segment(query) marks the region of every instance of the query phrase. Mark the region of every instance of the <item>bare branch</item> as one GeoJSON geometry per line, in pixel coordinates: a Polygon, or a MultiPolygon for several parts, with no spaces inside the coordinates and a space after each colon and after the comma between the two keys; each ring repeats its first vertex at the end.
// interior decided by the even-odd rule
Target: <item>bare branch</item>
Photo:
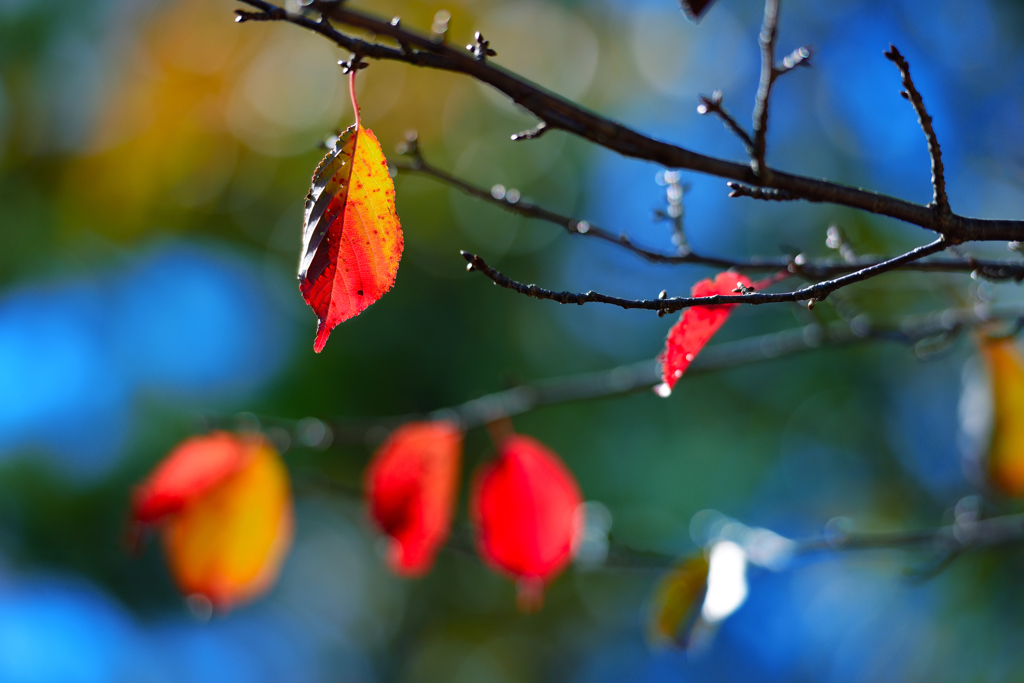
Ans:
{"type": "MultiPolygon", "coordinates": [[[[429,176],[476,198],[515,214],[557,225],[571,235],[592,237],[621,247],[652,263],[705,265],[724,269],[777,271],[788,270],[799,276],[812,280],[834,277],[879,264],[879,260],[808,261],[800,259],[797,263],[790,258],[774,258],[756,257],[744,260],[714,257],[689,251],[683,254],[667,254],[647,250],[632,243],[624,234],[605,229],[590,222],[548,210],[530,201],[521,199],[513,203],[505,197],[495,197],[492,190],[474,185],[433,165],[425,160],[414,140],[405,145],[402,152],[411,156],[411,163],[396,163],[392,166],[402,173],[417,173],[429,176]]],[[[993,280],[1024,280],[1024,260],[1004,261],[965,258],[961,259],[935,259],[920,263],[912,262],[900,267],[901,270],[973,273],[980,277],[993,280]]]]}
{"type": "Polygon", "coordinates": [[[399,48],[371,42],[341,33],[328,22],[289,12],[265,0],[239,0],[264,12],[269,20],[289,22],[312,31],[365,58],[391,60],[464,74],[492,86],[535,115],[549,127],[564,130],[626,156],[652,161],[666,167],[691,170],[751,185],[787,191],[806,201],[836,204],[898,219],[945,235],[953,242],[972,240],[1024,240],[1024,221],[968,218],[952,214],[941,218],[932,208],[881,194],[817,179],[776,171],[759,175],[750,166],[708,156],[671,144],[658,141],[584,109],[525,80],[487,61],[479,61],[471,54],[430,37],[350,9],[340,3],[316,0],[309,6],[339,24],[366,30],[395,41],[399,48]]]}
{"type": "Polygon", "coordinates": [[[722,120],[727,129],[734,133],[743,143],[748,155],[753,156],[755,152],[754,142],[748,134],[722,105],[723,96],[721,91],[716,90],[710,98],[702,95],[698,96],[700,101],[697,110],[700,115],[714,114],[722,120]]]}
{"type": "Polygon", "coordinates": [[[948,243],[943,237],[933,242],[916,248],[896,257],[830,280],[823,281],[795,291],[780,293],[756,293],[733,295],[720,295],[705,297],[677,297],[636,300],[622,298],[591,291],[585,293],[559,292],[521,283],[510,278],[488,265],[478,256],[465,251],[460,253],[468,262],[467,270],[481,272],[498,285],[536,299],[555,301],[562,304],[573,304],[600,303],[618,306],[625,309],[638,309],[653,310],[665,314],[696,306],[708,306],[730,304],[746,304],[755,305],[805,301],[812,302],[824,300],[830,293],[845,286],[871,278],[947,248],[948,243]]]}
{"type": "Polygon", "coordinates": [[[761,68],[759,85],[756,95],[753,116],[753,170],[759,176],[766,176],[765,152],[771,90],[778,73],[775,67],[775,49],[778,32],[778,19],[780,0],[766,0],[765,5],[763,22],[759,37],[761,52],[761,68]]]}
{"type": "Polygon", "coordinates": [[[903,56],[894,45],[890,45],[890,50],[884,53],[885,57],[894,63],[899,69],[904,90],[900,94],[911,103],[918,117],[919,124],[926,136],[931,163],[933,191],[933,199],[932,204],[940,214],[947,215],[951,214],[945,187],[944,168],[941,157],[941,149],[933,127],[932,119],[925,107],[922,96],[916,88],[911,78],[909,64],[903,56]]]}
{"type": "MultiPolygon", "coordinates": [[[[415,420],[453,420],[463,431],[478,428],[498,419],[521,415],[550,405],[609,398],[649,390],[662,380],[657,363],[653,359],[593,372],[551,378],[486,395],[431,411],[370,418],[337,418],[317,421],[316,418],[294,420],[262,415],[259,422],[288,430],[291,443],[303,443],[300,426],[306,420],[312,419],[328,426],[333,434],[333,443],[345,444],[379,443],[393,427],[415,420]]],[[[758,363],[820,349],[838,348],[877,341],[913,347],[920,342],[939,337],[953,337],[967,329],[990,327],[997,323],[1011,324],[1011,332],[1024,325],[1024,304],[986,309],[978,307],[943,309],[922,316],[909,316],[898,323],[872,324],[865,315],[856,317],[851,323],[837,320],[828,324],[814,324],[705,347],[687,371],[688,376],[758,363]]],[[[231,418],[210,417],[221,428],[234,428],[231,418]]]]}

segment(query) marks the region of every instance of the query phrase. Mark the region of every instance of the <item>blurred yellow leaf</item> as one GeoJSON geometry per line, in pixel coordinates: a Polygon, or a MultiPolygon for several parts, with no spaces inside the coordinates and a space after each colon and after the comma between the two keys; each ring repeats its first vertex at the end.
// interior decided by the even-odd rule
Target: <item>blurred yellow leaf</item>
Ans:
{"type": "Polygon", "coordinates": [[[688,646],[694,627],[697,623],[707,590],[709,563],[706,557],[702,553],[684,561],[663,577],[656,590],[651,605],[649,628],[650,637],[654,642],[676,644],[684,648],[688,646]]]}
{"type": "Polygon", "coordinates": [[[985,341],[980,348],[988,365],[993,399],[993,413],[992,432],[988,460],[988,470],[990,481],[995,488],[1008,496],[1017,497],[1024,496],[1024,358],[1012,339],[985,341]]]}
{"type": "Polygon", "coordinates": [[[266,441],[245,439],[247,463],[215,486],[199,494],[178,512],[167,519],[162,529],[164,544],[171,571],[181,590],[188,595],[198,594],[208,598],[215,608],[226,609],[235,604],[255,597],[269,588],[276,579],[281,564],[291,543],[293,523],[291,494],[287,472],[277,452],[266,441]]]}

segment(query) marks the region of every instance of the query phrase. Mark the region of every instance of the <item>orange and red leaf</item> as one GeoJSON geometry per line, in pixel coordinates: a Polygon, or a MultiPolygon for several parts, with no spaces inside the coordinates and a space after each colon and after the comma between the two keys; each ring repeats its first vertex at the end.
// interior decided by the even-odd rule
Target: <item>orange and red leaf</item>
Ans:
{"type": "Polygon", "coordinates": [[[158,523],[171,573],[183,594],[204,596],[219,611],[260,595],[273,584],[292,540],[293,520],[291,493],[287,471],[276,450],[263,438],[216,432],[207,436],[189,439],[173,451],[136,493],[134,517],[141,522],[158,523]]]}
{"type": "Polygon", "coordinates": [[[219,431],[205,436],[189,438],[176,447],[147,479],[135,489],[133,500],[133,517],[136,522],[150,523],[181,510],[186,504],[222,482],[240,469],[246,462],[247,450],[245,442],[235,435],[227,432],[219,431]]]}
{"type": "Polygon", "coordinates": [[[417,576],[429,570],[439,549],[448,538],[455,501],[462,446],[462,434],[452,423],[440,421],[410,423],[395,430],[376,452],[366,474],[366,490],[370,517],[390,538],[388,560],[391,567],[398,575],[417,576]]]}
{"type": "Polygon", "coordinates": [[[582,522],[580,516],[582,497],[576,480],[555,453],[533,438],[520,435],[513,435],[502,440],[496,460],[481,467],[475,477],[471,502],[471,513],[476,530],[479,552],[488,564],[517,578],[520,590],[520,606],[528,609],[539,606],[542,586],[566,567],[574,554],[578,531],[582,522]]]}
{"type": "MultiPolygon", "coordinates": [[[[700,351],[726,321],[735,304],[696,306],[685,309],[677,322],[669,331],[664,351],[657,357],[661,365],[663,383],[656,388],[658,395],[667,396],[700,351]]],[[[745,288],[753,288],[751,281],[742,274],[728,271],[719,274],[714,280],[707,279],[697,282],[692,289],[692,297],[706,297],[718,295],[734,295],[741,285],[745,288]]]]}
{"type": "Polygon", "coordinates": [[[318,327],[314,350],[321,352],[330,332],[336,325],[357,315],[381,298],[394,284],[403,248],[403,235],[395,207],[395,191],[381,147],[373,133],[357,124],[345,131],[317,168],[306,201],[303,231],[303,246],[298,275],[303,298],[318,316],[318,327]]]}

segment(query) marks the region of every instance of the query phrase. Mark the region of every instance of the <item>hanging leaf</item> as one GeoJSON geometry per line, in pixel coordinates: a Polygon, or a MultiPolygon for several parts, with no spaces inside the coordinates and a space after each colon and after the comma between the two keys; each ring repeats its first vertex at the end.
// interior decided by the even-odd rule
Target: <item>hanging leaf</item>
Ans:
{"type": "Polygon", "coordinates": [[[989,370],[993,404],[992,428],[988,459],[988,472],[991,483],[998,490],[1011,497],[1024,497],[1024,418],[1024,359],[1012,338],[982,342],[981,351],[989,370]]]}
{"type": "MultiPolygon", "coordinates": [[[[710,306],[696,306],[684,309],[679,319],[669,332],[664,351],[657,357],[662,369],[663,383],[654,388],[657,394],[664,397],[669,396],[676,383],[699,352],[726,321],[735,304],[710,306]]],[[[707,279],[697,282],[692,289],[692,297],[705,297],[717,295],[734,295],[739,287],[752,288],[752,282],[743,275],[729,271],[721,273],[713,280],[707,279]]]]}
{"type": "Polygon", "coordinates": [[[649,633],[653,642],[674,644],[684,648],[688,647],[690,638],[699,619],[707,591],[709,571],[709,563],[703,552],[682,562],[662,578],[653,596],[649,621],[649,633]]]}
{"type": "Polygon", "coordinates": [[[697,23],[714,2],[714,0],[680,0],[681,6],[688,19],[695,23],[697,23]]]}
{"type": "Polygon", "coordinates": [[[262,438],[216,432],[208,436],[189,439],[176,448],[135,492],[133,517],[139,523],[158,523],[171,573],[183,594],[204,596],[219,611],[261,595],[273,584],[292,540],[293,517],[291,495],[287,472],[275,449],[262,438]]]}
{"type": "Polygon", "coordinates": [[[478,550],[488,564],[517,579],[520,608],[527,611],[539,608],[542,601],[543,586],[566,566],[574,554],[578,532],[583,526],[580,490],[573,476],[556,454],[530,436],[512,435],[502,441],[497,459],[481,467],[475,476],[471,501],[471,515],[476,529],[478,550]]]}
{"type": "Polygon", "coordinates": [[[395,430],[376,452],[366,472],[366,492],[370,516],[390,539],[388,563],[396,573],[408,576],[420,575],[430,569],[438,550],[448,538],[455,500],[462,445],[462,434],[455,425],[447,422],[418,422],[405,425],[395,430]]]}
{"type": "Polygon", "coordinates": [[[360,126],[358,122],[345,131],[317,168],[306,200],[303,233],[303,246],[298,275],[303,298],[318,316],[318,328],[313,350],[321,352],[330,332],[336,325],[355,316],[380,299],[394,284],[403,248],[403,235],[395,207],[395,191],[381,147],[372,132],[360,126]]]}

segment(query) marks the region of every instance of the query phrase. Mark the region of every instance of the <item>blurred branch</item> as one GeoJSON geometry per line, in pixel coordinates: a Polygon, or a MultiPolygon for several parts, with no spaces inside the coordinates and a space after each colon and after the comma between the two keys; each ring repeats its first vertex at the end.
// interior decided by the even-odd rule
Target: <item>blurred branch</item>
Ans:
{"type": "MultiPolygon", "coordinates": [[[[305,421],[314,420],[320,428],[329,427],[334,443],[363,444],[380,442],[395,427],[414,420],[450,420],[465,431],[483,426],[499,419],[517,416],[550,405],[620,396],[651,389],[661,380],[658,364],[652,359],[605,370],[553,378],[481,396],[463,403],[430,411],[382,417],[295,420],[272,417],[259,418],[265,425],[285,429],[291,442],[303,444],[306,440],[300,432],[305,421]]],[[[686,372],[688,376],[722,370],[825,348],[835,348],[873,341],[885,341],[911,346],[935,338],[951,339],[964,330],[1003,322],[1024,325],[1024,308],[1024,304],[1010,307],[945,309],[921,316],[908,317],[898,325],[874,325],[863,315],[849,322],[837,321],[825,325],[815,324],[715,345],[704,349],[686,372]]],[[[221,427],[230,427],[229,420],[218,418],[221,427]]]]}
{"type": "MultiPolygon", "coordinates": [[[[865,550],[922,549],[930,551],[940,558],[936,569],[940,570],[966,551],[1024,542],[1024,512],[981,519],[959,520],[949,525],[930,528],[867,532],[825,533],[820,536],[794,540],[782,539],[783,543],[779,549],[787,558],[821,553],[865,550]]],[[[611,540],[607,562],[603,565],[610,568],[643,568],[666,569],[678,564],[680,558],[675,555],[651,550],[639,550],[611,540]]],[[[786,563],[781,561],[780,566],[785,567],[786,563]]]]}
{"type": "Polygon", "coordinates": [[[951,213],[945,186],[944,168],[941,156],[941,149],[933,127],[932,120],[925,107],[922,97],[916,88],[911,78],[909,64],[903,56],[894,45],[890,45],[890,50],[884,53],[885,57],[894,63],[900,71],[902,84],[905,90],[900,93],[906,99],[910,101],[918,117],[919,124],[927,139],[932,174],[933,196],[932,204],[940,214],[947,215],[951,213]]]}
{"type": "MultiPolygon", "coordinates": [[[[590,237],[617,245],[652,263],[671,264],[695,264],[735,270],[789,270],[795,274],[810,280],[834,277],[877,265],[883,262],[878,260],[808,261],[804,259],[754,257],[746,260],[715,257],[688,251],[682,254],[666,254],[645,249],[632,243],[624,233],[615,233],[592,223],[552,211],[524,199],[511,200],[508,195],[496,196],[493,190],[474,185],[435,166],[425,159],[415,141],[411,139],[403,152],[411,157],[410,163],[395,163],[391,165],[400,172],[426,175],[476,198],[515,214],[551,223],[562,228],[570,235],[590,237]]],[[[900,266],[898,270],[975,273],[981,277],[994,280],[1024,279],[1024,260],[982,260],[971,258],[933,259],[923,262],[913,262],[900,266]]]]}
{"type": "MultiPolygon", "coordinates": [[[[919,549],[928,551],[938,558],[935,566],[923,576],[928,579],[965,552],[1024,542],[1024,512],[979,519],[973,515],[958,515],[952,524],[928,528],[857,532],[836,530],[829,522],[822,534],[802,539],[789,539],[770,533],[775,541],[767,552],[755,543],[745,544],[742,538],[736,539],[757,563],[778,569],[787,567],[789,558],[825,553],[872,550],[919,549]]],[[[586,569],[643,569],[664,570],[678,565],[680,555],[656,550],[640,549],[609,536],[608,553],[603,562],[584,565],[586,569]]],[[[300,472],[296,484],[301,488],[325,491],[355,500],[363,499],[362,487],[319,476],[309,477],[300,472]]],[[[469,556],[476,556],[472,528],[456,521],[446,547],[450,550],[469,556]]],[[[739,523],[740,527],[753,538],[767,530],[756,530],[739,523]]],[[[708,539],[711,545],[726,538],[708,539]]]]}
{"type": "Polygon", "coordinates": [[[468,270],[481,272],[497,285],[536,299],[555,301],[562,304],[572,304],[599,303],[613,305],[626,309],[657,310],[661,315],[696,306],[711,306],[731,304],[760,305],[764,304],[807,301],[812,303],[823,300],[832,292],[854,283],[869,279],[947,248],[950,244],[942,237],[932,242],[885,261],[871,265],[833,279],[820,282],[794,291],[778,293],[752,293],[703,297],[672,297],[637,300],[621,298],[591,291],[585,293],[557,292],[539,287],[533,284],[527,285],[511,279],[489,265],[480,257],[465,251],[460,252],[468,263],[468,270]]]}
{"type": "Polygon", "coordinates": [[[260,20],[289,22],[312,31],[363,58],[391,60],[464,74],[492,86],[535,115],[545,124],[544,129],[561,129],[627,156],[656,162],[668,168],[687,169],[739,182],[751,186],[781,190],[807,201],[836,204],[898,219],[944,235],[952,244],[969,240],[1024,240],[1024,221],[968,218],[881,194],[822,180],[776,171],[760,174],[750,166],[708,156],[668,143],[658,141],[589,111],[485,60],[480,60],[470,51],[456,49],[442,40],[403,28],[398,21],[389,22],[351,9],[337,1],[313,0],[308,9],[319,14],[319,20],[291,12],[265,0],[239,0],[261,12],[240,12],[238,21],[260,20]],[[392,39],[398,45],[394,47],[348,35],[334,28],[331,21],[392,39]]]}

